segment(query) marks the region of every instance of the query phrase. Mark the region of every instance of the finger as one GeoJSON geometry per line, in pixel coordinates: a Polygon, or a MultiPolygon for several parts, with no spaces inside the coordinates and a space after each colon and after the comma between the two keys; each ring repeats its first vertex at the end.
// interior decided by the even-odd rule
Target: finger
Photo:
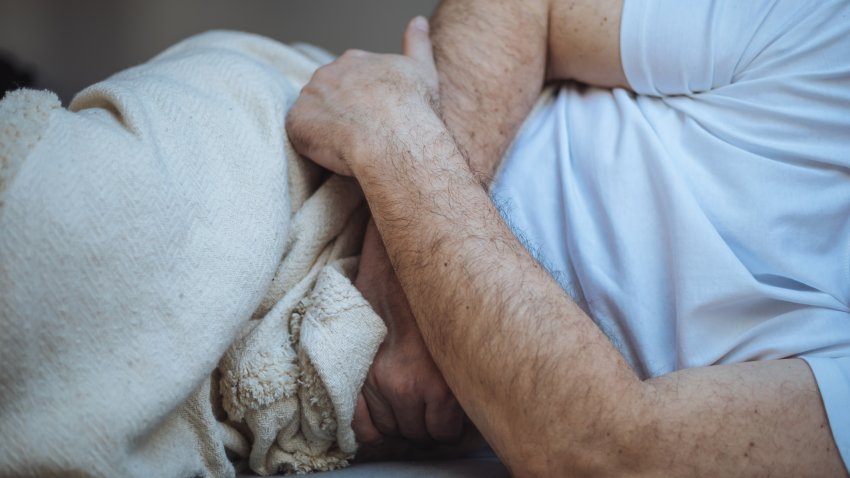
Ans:
{"type": "Polygon", "coordinates": [[[363,396],[368,407],[369,413],[373,423],[380,433],[386,436],[394,436],[398,435],[398,427],[395,416],[390,405],[367,384],[363,389],[363,396]]]}
{"type": "Polygon", "coordinates": [[[429,34],[429,25],[427,19],[421,16],[417,16],[409,23],[404,35],[403,46],[403,54],[409,57],[424,65],[434,68],[433,50],[429,34]]]}
{"type": "MultiPolygon", "coordinates": [[[[378,289],[382,284],[383,278],[387,276],[387,267],[389,267],[389,259],[373,218],[370,218],[364,235],[358,271],[354,281],[355,287],[364,292],[361,286],[365,286],[369,292],[373,289],[378,289]]],[[[378,297],[372,294],[368,295],[364,293],[364,296],[377,311],[378,307],[375,307],[378,297]]]]}
{"type": "Polygon", "coordinates": [[[304,88],[295,103],[286,114],[285,123],[285,127],[286,133],[293,148],[296,152],[306,157],[310,157],[315,155],[314,146],[316,143],[316,132],[313,126],[316,119],[314,111],[315,107],[309,93],[305,92],[312,84],[308,84],[304,88]]]}
{"type": "Polygon", "coordinates": [[[352,176],[353,174],[347,163],[322,146],[325,142],[320,129],[316,125],[322,124],[325,118],[315,111],[318,107],[315,102],[308,98],[302,93],[295,105],[288,112],[285,121],[286,132],[293,149],[298,153],[332,172],[345,176],[352,176]]]}
{"type": "Polygon", "coordinates": [[[352,427],[355,433],[356,439],[359,444],[366,445],[379,445],[383,440],[383,436],[372,422],[368,407],[362,394],[358,396],[352,427]]]}
{"type": "Polygon", "coordinates": [[[455,442],[460,438],[463,430],[464,417],[464,413],[458,402],[454,397],[450,398],[441,402],[431,402],[426,405],[425,416],[425,421],[428,433],[431,438],[438,442],[455,442]]]}
{"type": "Polygon", "coordinates": [[[395,411],[399,432],[405,438],[423,446],[428,446],[434,444],[426,428],[425,415],[426,410],[424,402],[419,401],[414,403],[406,403],[401,407],[397,407],[395,411]]]}

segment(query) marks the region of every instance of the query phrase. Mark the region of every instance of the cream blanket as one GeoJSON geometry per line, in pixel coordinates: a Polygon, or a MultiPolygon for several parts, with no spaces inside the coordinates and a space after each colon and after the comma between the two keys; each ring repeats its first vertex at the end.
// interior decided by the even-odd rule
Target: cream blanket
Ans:
{"type": "Polygon", "coordinates": [[[320,62],[328,60],[310,48],[294,49],[254,35],[215,31],[186,40],[141,66],[122,72],[81,92],[65,111],[51,92],[12,92],[0,104],[0,475],[67,475],[163,477],[230,476],[247,466],[260,474],[340,468],[357,448],[350,424],[357,394],[386,328],[349,281],[357,259],[341,259],[358,254],[367,210],[358,187],[352,180],[330,175],[295,155],[284,132],[285,113],[320,62]]]}

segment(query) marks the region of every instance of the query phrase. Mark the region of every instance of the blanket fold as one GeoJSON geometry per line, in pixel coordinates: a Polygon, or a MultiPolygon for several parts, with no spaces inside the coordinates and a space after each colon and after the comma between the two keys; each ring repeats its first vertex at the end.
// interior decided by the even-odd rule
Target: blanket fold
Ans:
{"type": "Polygon", "coordinates": [[[52,93],[24,90],[8,94],[0,103],[0,364],[0,475],[173,476],[234,476],[237,468],[264,474],[332,469],[344,466],[356,450],[351,423],[356,398],[370,364],[387,330],[352,284],[368,211],[355,181],[331,175],[295,154],[284,131],[285,115],[300,90],[327,55],[312,47],[292,48],[252,34],[213,32],[186,39],[143,65],[124,71],[79,93],[66,111],[52,93]]]}

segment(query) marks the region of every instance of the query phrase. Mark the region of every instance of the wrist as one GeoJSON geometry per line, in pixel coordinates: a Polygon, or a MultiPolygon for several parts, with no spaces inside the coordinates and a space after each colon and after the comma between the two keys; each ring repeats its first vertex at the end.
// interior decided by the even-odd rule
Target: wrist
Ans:
{"type": "Polygon", "coordinates": [[[410,157],[409,151],[422,151],[436,136],[446,132],[445,126],[432,107],[423,102],[408,106],[391,108],[390,113],[383,118],[374,121],[369,133],[354,139],[349,151],[349,156],[345,158],[354,176],[362,184],[375,175],[382,175],[390,165],[403,166],[402,157],[410,157]]]}

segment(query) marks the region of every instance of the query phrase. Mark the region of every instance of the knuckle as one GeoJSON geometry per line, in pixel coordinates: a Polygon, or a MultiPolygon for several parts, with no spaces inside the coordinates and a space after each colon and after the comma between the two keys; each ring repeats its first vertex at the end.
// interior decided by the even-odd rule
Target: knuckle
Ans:
{"type": "Polygon", "coordinates": [[[320,91],[315,76],[313,80],[312,80],[303,87],[301,91],[301,97],[304,97],[318,94],[320,91]]]}
{"type": "Polygon", "coordinates": [[[293,121],[298,118],[302,111],[303,107],[303,102],[299,100],[296,100],[289,110],[287,114],[287,121],[293,121]]]}
{"type": "Polygon", "coordinates": [[[333,76],[334,63],[330,63],[321,66],[316,69],[312,75],[311,79],[305,87],[305,89],[310,88],[314,90],[316,89],[318,83],[325,81],[329,78],[333,76]]]}
{"type": "Polygon", "coordinates": [[[285,121],[285,129],[288,136],[290,140],[294,143],[298,143],[302,141],[301,133],[299,127],[298,120],[291,115],[288,115],[285,121]]]}
{"type": "Polygon", "coordinates": [[[366,55],[366,52],[362,50],[358,49],[348,49],[343,53],[342,57],[351,58],[355,58],[362,57],[366,55]]]}
{"type": "Polygon", "coordinates": [[[405,377],[395,382],[392,388],[392,395],[397,401],[406,402],[411,401],[416,399],[418,395],[415,382],[407,377],[405,377]]]}
{"type": "Polygon", "coordinates": [[[287,133],[292,141],[305,141],[304,134],[301,122],[298,112],[291,112],[287,116],[285,120],[285,128],[287,133]]]}

